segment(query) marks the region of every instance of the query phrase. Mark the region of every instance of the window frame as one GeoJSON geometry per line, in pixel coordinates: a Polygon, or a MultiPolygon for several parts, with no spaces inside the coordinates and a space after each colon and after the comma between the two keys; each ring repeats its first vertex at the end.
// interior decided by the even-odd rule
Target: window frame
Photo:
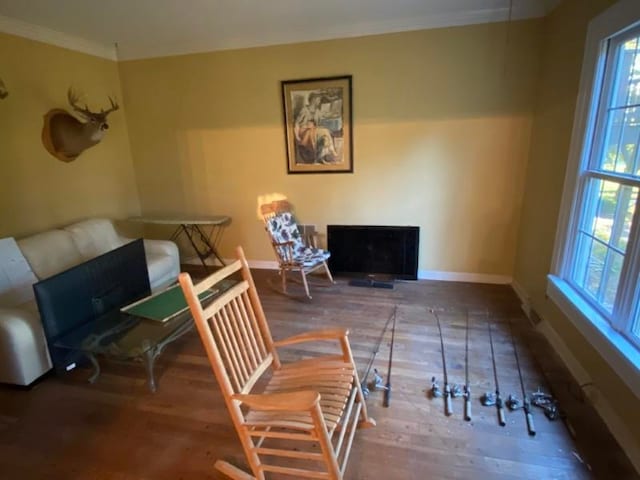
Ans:
{"type": "MultiPolygon", "coordinates": [[[[640,397],[640,342],[627,336],[626,325],[633,327],[633,320],[629,319],[631,312],[640,307],[639,302],[630,302],[631,298],[640,296],[640,282],[633,282],[628,279],[640,278],[640,241],[640,208],[636,208],[626,251],[627,261],[620,275],[620,287],[611,314],[593,303],[572,284],[570,271],[573,267],[570,261],[578,247],[577,234],[581,219],[580,213],[582,209],[573,208],[582,200],[591,179],[599,178],[603,180],[613,178],[622,184],[627,184],[629,178],[615,171],[598,174],[590,165],[595,152],[601,152],[604,136],[594,137],[596,129],[606,113],[601,111],[601,95],[610,95],[614,82],[608,81],[615,72],[611,69],[607,70],[607,62],[612,56],[607,54],[612,37],[616,37],[617,44],[623,43],[621,36],[640,29],[640,3],[636,0],[621,0],[591,21],[588,28],[576,108],[554,249],[551,272],[548,276],[547,293],[552,300],[620,376],[636,395],[640,397]]],[[[633,185],[640,187],[640,180],[634,178],[633,185]]]]}

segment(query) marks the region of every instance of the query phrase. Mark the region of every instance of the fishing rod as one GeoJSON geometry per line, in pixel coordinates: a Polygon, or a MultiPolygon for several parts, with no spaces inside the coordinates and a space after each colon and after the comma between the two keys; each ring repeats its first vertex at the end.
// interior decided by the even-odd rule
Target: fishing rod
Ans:
{"type": "Polygon", "coordinates": [[[390,349],[388,367],[387,381],[385,387],[384,395],[383,400],[383,407],[390,407],[391,387],[391,381],[392,363],[394,342],[395,338],[396,318],[396,308],[394,308],[393,316],[392,335],[390,349]]]}
{"type": "Polygon", "coordinates": [[[491,352],[492,362],[495,384],[495,404],[497,409],[499,424],[501,427],[506,425],[503,402],[500,394],[498,377],[497,373],[497,369],[495,357],[494,347],[492,339],[491,320],[487,317],[487,323],[488,327],[491,352]]]}
{"type": "Polygon", "coordinates": [[[466,315],[466,324],[465,347],[465,381],[463,397],[464,397],[464,420],[471,421],[471,395],[469,383],[469,363],[468,359],[469,345],[469,314],[467,310],[466,315]]]}
{"type": "MultiPolygon", "coordinates": [[[[445,415],[450,416],[452,415],[451,394],[451,389],[448,382],[448,377],[446,365],[446,358],[445,354],[443,337],[440,320],[438,315],[435,310],[431,309],[430,312],[435,316],[437,323],[438,328],[441,347],[442,363],[443,367],[444,385],[445,414],[445,415]]],[[[438,396],[435,392],[437,388],[434,377],[432,380],[433,385],[432,388],[434,392],[434,396],[438,396]]]]}
{"type": "Polygon", "coordinates": [[[523,401],[523,410],[525,415],[528,433],[531,437],[536,435],[535,426],[533,420],[533,415],[531,412],[531,404],[527,395],[525,389],[519,358],[511,320],[509,317],[509,324],[511,339],[519,377],[523,401]]]}
{"type": "MultiPolygon", "coordinates": [[[[370,392],[370,391],[367,385],[367,380],[376,357],[378,353],[386,332],[389,324],[393,318],[395,318],[397,308],[396,304],[393,311],[387,320],[375,345],[369,362],[363,378],[361,382],[361,389],[366,399],[370,392]]],[[[375,382],[376,386],[379,382],[375,382]]]]}

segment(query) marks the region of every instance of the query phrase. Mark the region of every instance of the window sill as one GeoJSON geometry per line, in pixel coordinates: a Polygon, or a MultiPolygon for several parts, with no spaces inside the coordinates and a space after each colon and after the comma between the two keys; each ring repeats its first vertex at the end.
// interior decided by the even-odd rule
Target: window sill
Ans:
{"type": "Polygon", "coordinates": [[[547,294],[573,324],[585,337],[636,396],[640,399],[640,352],[628,339],[612,328],[608,322],[580,296],[576,293],[568,283],[557,276],[549,275],[548,279],[547,294]]]}

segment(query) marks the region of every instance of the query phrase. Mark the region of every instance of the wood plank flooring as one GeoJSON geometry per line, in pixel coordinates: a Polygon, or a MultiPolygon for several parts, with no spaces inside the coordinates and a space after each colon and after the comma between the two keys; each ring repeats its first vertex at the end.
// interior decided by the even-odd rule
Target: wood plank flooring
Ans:
{"type": "MultiPolygon", "coordinates": [[[[366,404],[379,426],[357,433],[346,476],[348,480],[373,479],[631,479],[640,478],[544,339],[537,334],[520,311],[513,291],[506,286],[424,281],[396,283],[394,290],[351,287],[341,278],[333,288],[312,287],[313,301],[296,300],[276,293],[268,285],[275,272],[257,270],[254,277],[275,339],[318,328],[345,326],[351,329],[350,339],[358,368],[362,374],[383,326],[395,306],[398,312],[394,352],[391,407],[382,408],[382,392],[372,392],[366,404]],[[523,411],[507,412],[507,426],[498,427],[495,407],[483,407],[478,400],[482,392],[495,390],[487,330],[487,312],[492,321],[500,386],[504,399],[510,393],[521,394],[509,330],[510,321],[514,330],[527,391],[539,386],[559,399],[567,421],[550,422],[535,408],[536,437],[527,436],[523,411]],[[461,397],[453,401],[454,415],[446,418],[443,399],[428,398],[432,375],[442,381],[440,344],[435,319],[428,312],[429,307],[443,309],[441,316],[450,383],[464,383],[465,312],[470,313],[470,381],[473,398],[473,421],[463,421],[461,397]]],[[[64,377],[49,375],[29,390],[0,385],[0,479],[129,480],[223,479],[212,467],[215,460],[222,457],[243,468],[246,463],[196,332],[192,332],[167,348],[157,362],[158,392],[152,395],[146,388],[144,366],[104,361],[100,378],[95,385],[87,384],[88,369],[77,369],[64,377]]],[[[282,351],[284,361],[327,350],[324,344],[311,344],[282,351]]],[[[374,365],[386,379],[390,331],[381,346],[374,365]]]]}

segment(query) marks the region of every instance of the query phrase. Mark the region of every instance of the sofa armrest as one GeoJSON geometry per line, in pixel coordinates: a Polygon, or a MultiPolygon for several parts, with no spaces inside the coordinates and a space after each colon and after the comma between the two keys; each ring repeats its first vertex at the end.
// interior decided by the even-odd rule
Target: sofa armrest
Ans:
{"type": "MultiPolygon", "coordinates": [[[[173,241],[167,240],[143,239],[146,255],[166,255],[178,259],[179,264],[179,253],[177,245],[173,241]]],[[[133,241],[136,239],[120,236],[123,245],[133,241]]]]}
{"type": "Polygon", "coordinates": [[[39,316],[29,309],[0,307],[0,382],[19,385],[28,385],[52,367],[43,328],[39,316]]]}
{"type": "Polygon", "coordinates": [[[173,241],[165,240],[160,240],[144,239],[144,243],[145,249],[149,254],[167,255],[178,259],[179,264],[179,253],[177,245],[173,241]]]}

